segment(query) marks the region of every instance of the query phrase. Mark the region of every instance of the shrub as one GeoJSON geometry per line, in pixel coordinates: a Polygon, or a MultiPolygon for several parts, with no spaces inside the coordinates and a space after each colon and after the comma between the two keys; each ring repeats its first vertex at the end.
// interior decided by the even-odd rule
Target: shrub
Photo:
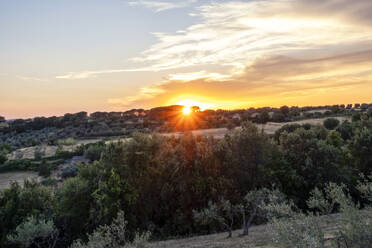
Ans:
{"type": "Polygon", "coordinates": [[[104,225],[97,228],[92,234],[88,235],[88,240],[86,244],[80,240],[75,241],[70,248],[84,248],[99,247],[122,248],[143,248],[147,247],[148,240],[150,235],[150,233],[139,234],[137,233],[133,242],[129,242],[127,238],[127,222],[124,217],[124,212],[119,212],[117,216],[110,225],[104,225]]]}
{"type": "Polygon", "coordinates": [[[51,169],[50,167],[45,160],[43,160],[40,166],[39,165],[39,169],[38,172],[39,176],[45,177],[49,177],[51,173],[51,169]]]}
{"type": "Polygon", "coordinates": [[[68,139],[60,140],[57,141],[58,145],[71,146],[76,144],[76,142],[74,138],[66,138],[68,139]]]}
{"type": "Polygon", "coordinates": [[[18,244],[25,248],[34,246],[39,247],[49,247],[51,248],[55,246],[55,242],[58,236],[58,232],[51,220],[47,220],[43,219],[37,220],[37,218],[33,216],[27,218],[24,222],[17,226],[14,234],[7,236],[9,242],[18,244]]]}
{"type": "Polygon", "coordinates": [[[329,118],[325,120],[324,120],[323,124],[325,128],[329,129],[327,130],[332,130],[336,128],[339,124],[341,122],[337,119],[333,118],[329,118]]]}
{"type": "Polygon", "coordinates": [[[71,177],[75,177],[76,176],[78,172],[78,168],[74,165],[71,165],[66,167],[62,170],[61,177],[64,179],[71,177]]]}
{"type": "Polygon", "coordinates": [[[6,155],[1,153],[0,154],[0,164],[4,164],[8,159],[6,155]]]}
{"type": "Polygon", "coordinates": [[[55,152],[55,156],[56,158],[65,159],[69,159],[73,157],[74,155],[74,153],[67,151],[65,151],[61,149],[57,149],[56,154],[55,152]]]}
{"type": "MultiPolygon", "coordinates": [[[[344,185],[338,185],[334,183],[330,183],[325,186],[324,191],[316,188],[311,192],[311,196],[307,203],[310,208],[318,209],[323,214],[328,214],[332,212],[337,205],[340,210],[340,224],[336,225],[336,229],[332,234],[332,247],[342,247],[369,248],[372,241],[372,224],[368,218],[366,218],[359,208],[359,204],[355,204],[344,185]]],[[[284,247],[325,248],[326,238],[325,231],[321,226],[319,216],[311,213],[306,214],[293,211],[288,217],[282,218],[274,216],[271,220],[271,226],[275,236],[274,241],[284,247]]],[[[365,194],[370,195],[372,183],[365,179],[361,182],[359,182],[358,189],[361,190],[361,194],[365,194]]],[[[279,209],[284,206],[286,209],[290,209],[288,206],[283,205],[275,207],[271,206],[266,209],[279,209]]]]}
{"type": "Polygon", "coordinates": [[[100,159],[101,155],[104,150],[104,146],[102,146],[98,144],[93,144],[95,145],[91,145],[85,150],[84,154],[84,158],[89,159],[91,161],[95,161],[100,159]]]}

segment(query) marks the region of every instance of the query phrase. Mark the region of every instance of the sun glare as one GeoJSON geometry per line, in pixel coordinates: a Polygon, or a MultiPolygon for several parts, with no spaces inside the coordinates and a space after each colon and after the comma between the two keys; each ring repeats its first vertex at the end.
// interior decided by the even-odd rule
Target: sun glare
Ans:
{"type": "Polygon", "coordinates": [[[182,111],[183,114],[185,115],[189,115],[191,112],[191,107],[189,106],[185,106],[182,111]]]}
{"type": "Polygon", "coordinates": [[[185,113],[185,111],[190,113],[191,111],[191,107],[196,106],[198,106],[202,111],[211,107],[214,107],[210,104],[209,104],[195,100],[187,99],[182,99],[184,100],[177,101],[177,103],[176,104],[184,106],[186,108],[182,111],[185,113]],[[188,108],[188,110],[185,109],[188,108]]]}

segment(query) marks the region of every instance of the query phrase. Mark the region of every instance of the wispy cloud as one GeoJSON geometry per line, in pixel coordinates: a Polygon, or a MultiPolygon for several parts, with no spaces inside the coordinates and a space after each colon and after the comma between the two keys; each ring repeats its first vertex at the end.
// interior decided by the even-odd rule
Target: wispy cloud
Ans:
{"type": "Polygon", "coordinates": [[[22,76],[19,75],[15,77],[21,80],[28,81],[34,81],[43,82],[47,82],[48,80],[49,79],[42,78],[32,77],[26,76],[22,76]]]}
{"type": "MultiPolygon", "coordinates": [[[[356,48],[360,49],[360,45],[367,46],[365,41],[369,41],[368,46],[372,43],[372,28],[357,22],[360,18],[354,16],[358,14],[354,7],[342,0],[345,8],[333,10],[332,0],[323,0],[323,4],[319,4],[317,13],[308,0],[285,0],[267,1],[256,1],[215,3],[199,7],[197,14],[203,21],[186,29],[173,33],[154,33],[158,40],[151,48],[143,52],[142,56],[135,58],[136,62],[150,63],[154,70],[164,70],[190,66],[212,64],[227,65],[237,68],[243,68],[257,58],[271,54],[297,54],[302,57],[303,52],[314,50],[321,50],[326,52],[335,48],[349,47],[348,49],[356,48]],[[352,18],[356,22],[349,22],[352,18]]],[[[368,9],[372,6],[372,1],[357,0],[356,5],[359,9],[363,8],[368,9]]],[[[372,19],[366,16],[364,21],[372,19]]]]}
{"type": "Polygon", "coordinates": [[[170,2],[162,1],[150,1],[141,0],[137,1],[133,1],[129,2],[129,5],[133,6],[137,6],[137,5],[152,9],[156,12],[159,12],[177,8],[183,8],[188,6],[198,1],[199,0],[179,1],[168,1],[170,2]]]}
{"type": "Polygon", "coordinates": [[[130,72],[148,71],[151,69],[149,68],[139,68],[135,69],[113,69],[90,71],[74,72],[70,72],[66,74],[60,75],[58,75],[54,78],[59,79],[66,79],[70,80],[79,79],[84,79],[88,78],[97,77],[98,75],[115,73],[130,72]]]}

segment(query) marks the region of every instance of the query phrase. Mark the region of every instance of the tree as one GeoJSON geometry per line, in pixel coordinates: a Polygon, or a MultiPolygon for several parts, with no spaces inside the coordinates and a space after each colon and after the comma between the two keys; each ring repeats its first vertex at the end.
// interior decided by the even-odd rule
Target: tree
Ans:
{"type": "Polygon", "coordinates": [[[349,122],[349,121],[345,121],[340,125],[338,126],[337,130],[341,135],[342,139],[346,140],[350,139],[353,135],[353,128],[352,123],[349,122]]]}
{"type": "Polygon", "coordinates": [[[236,218],[239,216],[242,210],[242,205],[234,205],[228,200],[222,198],[219,202],[215,203],[209,202],[208,207],[199,211],[193,211],[194,218],[201,223],[206,224],[211,221],[217,221],[220,225],[224,226],[228,233],[228,238],[232,238],[232,233],[236,218]]]}
{"type": "Polygon", "coordinates": [[[327,138],[327,143],[334,146],[339,148],[343,145],[344,141],[341,136],[341,135],[338,131],[334,130],[332,130],[328,133],[327,138]]]}
{"type": "Polygon", "coordinates": [[[242,193],[242,198],[245,193],[265,184],[263,175],[266,165],[271,162],[271,153],[273,149],[273,145],[268,138],[263,132],[259,132],[258,128],[251,121],[243,124],[240,129],[236,129],[222,140],[217,148],[217,155],[222,162],[223,162],[226,169],[225,173],[225,177],[231,178],[236,186],[242,193]]]}
{"type": "Polygon", "coordinates": [[[241,209],[242,209],[243,235],[249,235],[249,229],[253,222],[256,217],[263,217],[263,218],[267,217],[267,212],[265,208],[268,202],[273,203],[279,204],[280,202],[284,201],[284,195],[278,190],[270,190],[266,188],[261,189],[248,192],[244,198],[243,204],[241,209]],[[250,217],[247,219],[248,215],[250,217]]]}
{"type": "Polygon", "coordinates": [[[281,107],[280,108],[280,112],[285,116],[287,116],[290,110],[288,106],[283,106],[281,107]]]}
{"type": "Polygon", "coordinates": [[[362,128],[358,129],[357,128],[356,133],[353,137],[349,142],[348,146],[354,162],[356,167],[363,173],[368,174],[370,173],[372,164],[372,132],[368,129],[365,127],[362,128]]]}
{"type": "Polygon", "coordinates": [[[336,128],[339,124],[340,121],[337,119],[333,118],[329,118],[325,120],[324,120],[323,124],[325,128],[329,129],[327,130],[332,130],[336,128]]]}

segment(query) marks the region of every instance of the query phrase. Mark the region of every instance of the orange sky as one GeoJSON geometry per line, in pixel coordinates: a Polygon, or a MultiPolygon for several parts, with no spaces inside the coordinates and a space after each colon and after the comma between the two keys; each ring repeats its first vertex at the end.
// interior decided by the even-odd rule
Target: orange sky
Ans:
{"type": "Polygon", "coordinates": [[[233,1],[224,0],[212,1],[167,1],[95,2],[90,5],[67,1],[63,4],[48,3],[42,13],[37,2],[32,0],[21,4],[0,3],[0,7],[8,14],[0,18],[0,30],[5,38],[0,41],[0,53],[4,55],[0,59],[0,114],[9,118],[61,115],[67,112],[122,111],[133,108],[150,108],[158,106],[193,102],[203,108],[228,109],[270,106],[277,107],[284,105],[299,106],[372,102],[372,4],[371,0],[271,0],[233,1]],[[75,4],[73,12],[69,4],[75,4]]]}

